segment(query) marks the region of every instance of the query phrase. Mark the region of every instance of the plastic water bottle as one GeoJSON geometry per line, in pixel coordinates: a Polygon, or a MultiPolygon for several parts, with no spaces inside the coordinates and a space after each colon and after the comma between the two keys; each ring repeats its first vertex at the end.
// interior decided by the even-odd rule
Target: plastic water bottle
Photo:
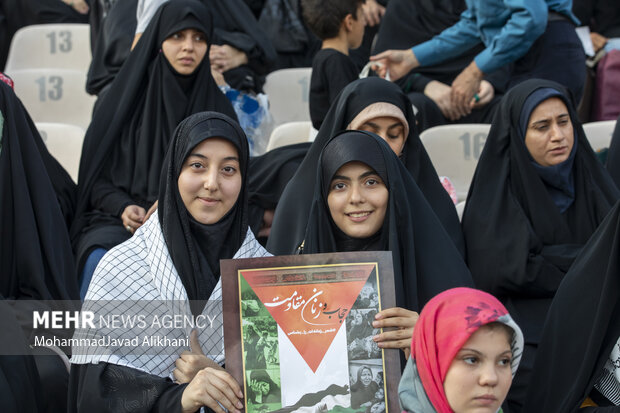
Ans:
{"type": "Polygon", "coordinates": [[[255,97],[230,87],[227,85],[222,87],[222,90],[230,101],[237,115],[240,125],[246,134],[248,141],[251,155],[258,155],[263,153],[266,148],[270,133],[273,126],[273,121],[268,110],[268,103],[265,94],[260,94],[255,97]]]}

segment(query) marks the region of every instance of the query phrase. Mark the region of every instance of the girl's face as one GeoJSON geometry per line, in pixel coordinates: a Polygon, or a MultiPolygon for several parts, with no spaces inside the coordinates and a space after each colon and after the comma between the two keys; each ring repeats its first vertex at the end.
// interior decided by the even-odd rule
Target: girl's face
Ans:
{"type": "Polygon", "coordinates": [[[184,29],[168,37],[162,44],[162,51],[167,60],[178,73],[184,75],[192,74],[201,63],[206,53],[208,47],[205,34],[200,31],[193,29],[184,29]]]}
{"type": "Polygon", "coordinates": [[[375,133],[385,140],[397,156],[401,156],[406,139],[405,129],[401,121],[395,118],[383,116],[371,119],[360,126],[358,129],[361,130],[375,133]]]}
{"type": "Polygon", "coordinates": [[[214,224],[227,214],[237,201],[242,185],[242,181],[237,148],[229,141],[221,138],[210,138],[203,141],[191,150],[182,167],[178,180],[179,192],[187,210],[195,220],[203,224],[214,224]]]}
{"type": "Polygon", "coordinates": [[[384,183],[377,173],[367,165],[360,162],[349,162],[338,169],[331,181],[327,200],[330,213],[334,222],[340,230],[350,237],[355,238],[367,238],[377,233],[383,224],[387,208],[389,193],[384,183]]]}
{"type": "Polygon", "coordinates": [[[556,165],[567,160],[570,155],[574,141],[574,135],[572,123],[566,106],[560,98],[554,97],[544,101],[535,108],[531,115],[529,120],[525,138],[525,143],[528,150],[534,160],[540,165],[544,167],[556,165]]]}
{"type": "Polygon", "coordinates": [[[367,368],[363,368],[362,373],[361,371],[360,379],[362,383],[364,386],[368,386],[371,383],[372,379],[372,371],[371,371],[367,368]]]}
{"type": "Polygon", "coordinates": [[[453,360],[448,370],[443,384],[446,397],[450,406],[455,413],[481,413],[485,412],[494,413],[498,411],[508,392],[512,381],[511,363],[512,359],[512,353],[508,334],[503,328],[482,326],[469,339],[462,347],[453,360]]]}

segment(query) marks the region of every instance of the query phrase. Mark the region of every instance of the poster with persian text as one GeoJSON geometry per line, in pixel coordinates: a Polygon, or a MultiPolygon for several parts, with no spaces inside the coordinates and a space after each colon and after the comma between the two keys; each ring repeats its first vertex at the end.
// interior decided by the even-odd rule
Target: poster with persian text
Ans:
{"type": "Polygon", "coordinates": [[[245,412],[250,413],[279,412],[298,412],[311,413],[332,412],[383,413],[399,411],[397,387],[400,376],[400,350],[382,350],[371,338],[383,331],[372,327],[375,313],[395,305],[391,252],[354,252],[350,253],[316,254],[221,261],[223,297],[226,368],[240,383],[245,397],[245,412]]]}

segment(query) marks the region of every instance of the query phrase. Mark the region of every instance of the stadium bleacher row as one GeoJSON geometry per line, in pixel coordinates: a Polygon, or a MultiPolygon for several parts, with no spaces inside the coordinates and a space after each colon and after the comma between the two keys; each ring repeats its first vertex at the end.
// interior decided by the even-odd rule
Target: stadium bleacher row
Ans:
{"type": "MultiPolygon", "coordinates": [[[[90,122],[92,110],[96,98],[87,94],[84,89],[91,53],[89,43],[89,26],[81,24],[46,24],[26,27],[18,31],[12,41],[5,72],[14,79],[16,92],[30,113],[51,152],[67,170],[76,182],[83,137],[90,122]]],[[[280,69],[268,75],[264,89],[269,97],[270,111],[277,126],[270,135],[267,150],[290,144],[313,140],[316,133],[311,124],[308,109],[308,102],[311,68],[280,69]]],[[[459,201],[464,201],[481,151],[490,127],[486,124],[441,125],[424,131],[420,137],[439,175],[450,177],[456,189],[459,201]]],[[[584,124],[586,135],[595,151],[608,147],[616,121],[601,121],[584,124]]]]}

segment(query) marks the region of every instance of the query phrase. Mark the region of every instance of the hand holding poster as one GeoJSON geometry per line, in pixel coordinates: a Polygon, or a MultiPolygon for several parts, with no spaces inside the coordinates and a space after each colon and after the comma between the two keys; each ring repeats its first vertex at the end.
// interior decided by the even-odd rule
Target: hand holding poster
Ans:
{"type": "Polygon", "coordinates": [[[375,315],[383,309],[393,307],[395,302],[390,252],[354,252],[350,253],[322,254],[221,261],[222,275],[226,360],[227,368],[243,387],[246,413],[279,412],[359,412],[380,413],[399,409],[396,391],[400,371],[398,350],[381,350],[372,338],[382,331],[371,326],[375,315]]]}

